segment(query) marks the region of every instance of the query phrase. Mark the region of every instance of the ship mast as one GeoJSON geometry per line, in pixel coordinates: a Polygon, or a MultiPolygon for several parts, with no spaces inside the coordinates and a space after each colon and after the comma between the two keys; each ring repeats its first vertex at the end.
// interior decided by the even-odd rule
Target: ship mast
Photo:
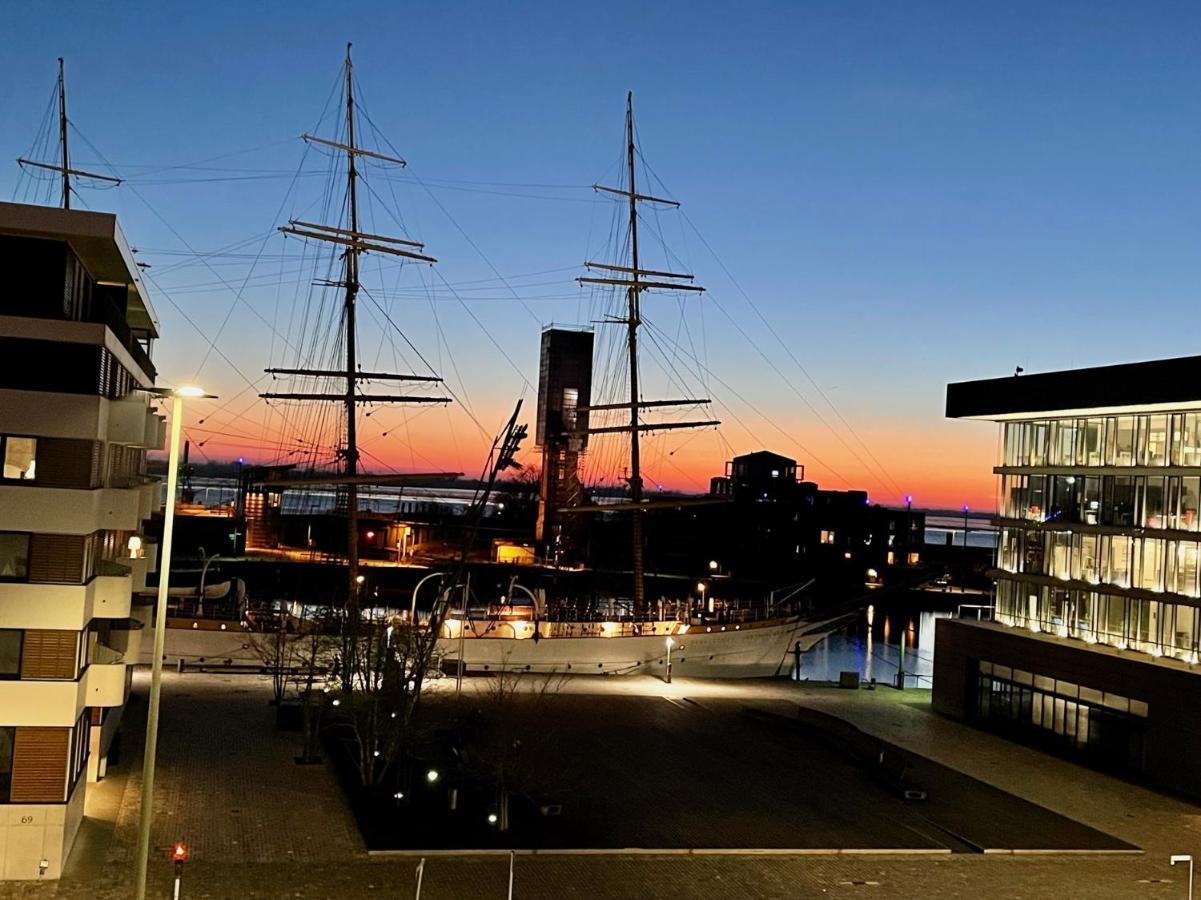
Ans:
{"type": "Polygon", "coordinates": [[[343,246],[344,276],[342,282],[321,282],[329,286],[344,287],[345,369],[268,368],[266,372],[275,375],[326,377],[344,381],[344,390],[339,393],[298,392],[259,394],[266,399],[336,401],[344,405],[346,445],[343,450],[344,476],[324,480],[345,487],[347,507],[347,586],[346,617],[351,653],[358,624],[361,595],[358,514],[358,485],[363,482],[358,466],[357,409],[359,403],[448,403],[450,398],[400,394],[386,395],[360,393],[358,386],[361,380],[427,382],[441,382],[440,377],[360,371],[357,359],[356,306],[359,289],[359,256],[366,252],[380,253],[432,264],[437,259],[415,251],[424,249],[423,243],[363,232],[359,229],[357,157],[365,157],[404,167],[405,161],[358,147],[355,142],[355,107],[351,47],[348,43],[345,65],[346,144],[304,134],[304,141],[345,152],[347,159],[347,228],[294,220],[279,229],[283,233],[343,246]]]}
{"type": "Polygon", "coordinates": [[[18,158],[17,163],[23,167],[27,166],[59,172],[61,177],[61,203],[63,209],[70,209],[70,200],[72,189],[70,181],[71,175],[118,184],[123,183],[120,178],[113,177],[71,168],[69,163],[68,144],[68,123],[65,90],[65,78],[64,59],[60,57],[58,63],[57,93],[58,97],[60,157],[58,164],[49,163],[22,158],[18,158]]]}
{"type": "Polygon", "coordinates": [[[594,190],[626,197],[629,207],[630,266],[586,262],[585,267],[623,274],[625,278],[579,277],[579,283],[626,287],[627,309],[625,320],[609,319],[605,321],[626,324],[629,368],[629,403],[592,406],[591,410],[629,407],[629,425],[585,429],[589,433],[628,432],[630,436],[630,467],[628,479],[630,498],[633,578],[632,596],[635,615],[646,613],[644,578],[644,549],[643,520],[647,507],[644,501],[641,470],[640,433],[647,431],[719,425],[717,420],[647,423],[640,422],[640,409],[651,407],[686,406],[708,403],[707,399],[641,401],[640,395],[638,357],[638,329],[641,323],[640,305],[642,292],[651,289],[703,292],[704,288],[694,284],[684,284],[694,280],[694,275],[641,268],[638,241],[638,204],[642,202],[678,207],[678,202],[636,192],[636,148],[631,92],[628,92],[625,120],[628,190],[594,185],[594,190]],[[645,280],[644,276],[668,280],[645,280]]]}

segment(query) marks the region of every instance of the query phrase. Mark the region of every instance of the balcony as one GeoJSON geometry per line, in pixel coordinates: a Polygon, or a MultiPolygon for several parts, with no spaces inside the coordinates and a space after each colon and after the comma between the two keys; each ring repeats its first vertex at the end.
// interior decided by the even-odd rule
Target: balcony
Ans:
{"type": "Polygon", "coordinates": [[[125,655],[103,644],[96,644],[93,649],[91,662],[84,675],[85,692],[84,701],[88,706],[115,707],[123,705],[126,699],[127,680],[125,655]]]}
{"type": "Polygon", "coordinates": [[[149,357],[126,322],[124,316],[112,301],[106,297],[96,296],[94,300],[91,321],[106,325],[130,354],[152,383],[156,376],[156,370],[149,357]]]}
{"type": "Polygon", "coordinates": [[[101,529],[137,531],[143,522],[142,507],[151,507],[151,491],[156,490],[158,485],[148,485],[140,490],[51,488],[25,485],[0,485],[0,525],[6,530],[51,534],[89,534],[101,529]]]}
{"type": "Polygon", "coordinates": [[[97,563],[97,576],[92,584],[93,594],[92,612],[94,617],[106,619],[121,619],[129,617],[133,585],[133,576],[130,568],[107,560],[102,560],[97,563]]]}

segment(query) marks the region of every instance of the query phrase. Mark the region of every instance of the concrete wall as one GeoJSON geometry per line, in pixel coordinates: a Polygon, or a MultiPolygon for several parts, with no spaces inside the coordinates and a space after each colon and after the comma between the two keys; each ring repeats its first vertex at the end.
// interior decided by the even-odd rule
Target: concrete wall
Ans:
{"type": "Polygon", "coordinates": [[[1173,660],[1155,659],[1142,654],[985,623],[943,619],[937,621],[933,706],[938,713],[964,720],[971,708],[969,689],[974,691],[976,663],[981,659],[1147,702],[1148,712],[1144,749],[1144,774],[1154,784],[1201,799],[1201,758],[1196,751],[1201,745],[1201,668],[1173,660]]]}
{"type": "Polygon", "coordinates": [[[86,785],[86,779],[81,777],[67,803],[51,804],[0,804],[0,880],[33,880],[39,878],[39,863],[43,858],[49,863],[46,879],[55,879],[61,876],[63,864],[69,854],[82,819],[86,785]]]}

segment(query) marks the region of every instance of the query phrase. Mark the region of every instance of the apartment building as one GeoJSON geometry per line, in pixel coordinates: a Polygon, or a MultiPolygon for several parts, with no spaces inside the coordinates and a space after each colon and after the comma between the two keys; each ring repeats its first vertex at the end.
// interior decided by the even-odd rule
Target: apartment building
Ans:
{"type": "Polygon", "coordinates": [[[144,524],[160,504],[159,485],[145,476],[145,452],[164,446],[164,424],[141,389],[154,384],[151,346],[159,327],[132,254],[113,215],[0,202],[0,263],[6,275],[0,293],[0,836],[0,878],[58,877],[82,818],[87,784],[102,777],[131,683],[127,661],[136,660],[141,626],[131,609],[131,592],[143,588],[156,554],[143,535],[144,524]]]}
{"type": "Polygon", "coordinates": [[[1201,764],[1194,751],[1201,736],[1201,608],[1201,515],[1201,356],[948,385],[947,416],[999,422],[998,509],[999,547],[994,576],[996,588],[994,623],[939,622],[936,648],[934,706],[941,711],[1082,760],[1201,797],[1201,764]]]}

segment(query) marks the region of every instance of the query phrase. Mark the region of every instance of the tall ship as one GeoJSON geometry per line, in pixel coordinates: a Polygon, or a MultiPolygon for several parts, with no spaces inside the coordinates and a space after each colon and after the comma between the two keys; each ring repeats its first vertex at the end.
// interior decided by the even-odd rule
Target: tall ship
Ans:
{"type": "MultiPolygon", "coordinates": [[[[795,461],[764,451],[735,457],[705,495],[682,496],[647,483],[647,450],[662,470],[672,455],[653,443],[664,435],[712,435],[726,446],[699,358],[685,364],[685,344],[644,315],[644,303],[680,303],[680,317],[705,290],[667,247],[655,220],[680,204],[652,188],[637,139],[632,94],[628,95],[617,183],[591,186],[614,210],[605,252],[584,262],[575,324],[543,326],[534,435],[540,461],[537,482],[516,464],[521,400],[477,481],[452,471],[388,471],[375,443],[403,428],[414,460],[422,453],[422,409],[459,408],[481,435],[490,436],[469,405],[450,342],[427,354],[406,333],[405,295],[395,288],[403,274],[436,272],[437,258],[406,229],[392,185],[407,163],[363,110],[349,45],[332,106],[303,141],[324,167],[324,191],[275,224],[301,261],[299,284],[286,325],[272,325],[270,356],[254,391],[265,405],[260,444],[273,444],[273,452],[237,469],[234,487],[197,485],[185,463],[180,526],[204,532],[192,587],[184,563],[173,578],[167,657],[186,664],[255,666],[262,653],[254,631],[322,627],[354,631],[366,618],[391,617],[396,626],[434,633],[441,670],[461,674],[500,671],[764,678],[789,672],[796,658],[836,628],[877,576],[864,562],[865,547],[893,563],[895,536],[863,525],[866,493],[819,491],[795,461]],[[529,523],[512,516],[523,478],[532,502],[529,523]],[[840,523],[817,532],[799,510],[820,510],[840,523]],[[838,587],[815,577],[818,556],[841,573],[838,587]],[[642,246],[648,226],[657,261],[642,246]],[[380,223],[385,206],[399,233],[380,223]],[[647,378],[648,343],[656,377],[647,378]],[[454,367],[451,384],[439,369],[454,367]]],[[[517,368],[497,337],[487,334],[498,355],[517,368]]],[[[449,282],[432,274],[465,307],[449,282]]]]}

